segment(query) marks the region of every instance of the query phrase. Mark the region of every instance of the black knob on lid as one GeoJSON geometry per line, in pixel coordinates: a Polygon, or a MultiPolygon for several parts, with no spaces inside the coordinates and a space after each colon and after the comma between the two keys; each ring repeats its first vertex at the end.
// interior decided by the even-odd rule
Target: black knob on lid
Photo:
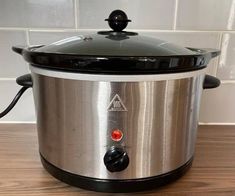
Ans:
{"type": "Polygon", "coordinates": [[[104,163],[107,169],[111,172],[119,172],[125,169],[126,169],[129,164],[129,158],[126,152],[121,148],[115,147],[113,147],[107,151],[104,157],[104,163]]]}
{"type": "Polygon", "coordinates": [[[129,20],[126,14],[126,13],[121,10],[115,10],[110,14],[108,19],[105,19],[106,22],[107,20],[109,25],[114,31],[119,32],[126,28],[126,27],[129,21],[130,22],[132,21],[130,20],[129,20]]]}

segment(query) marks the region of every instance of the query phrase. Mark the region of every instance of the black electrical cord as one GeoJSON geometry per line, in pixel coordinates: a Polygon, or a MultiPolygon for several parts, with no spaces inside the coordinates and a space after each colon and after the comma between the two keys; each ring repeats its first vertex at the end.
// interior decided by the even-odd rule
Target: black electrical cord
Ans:
{"type": "Polygon", "coordinates": [[[12,101],[9,105],[4,111],[0,113],[0,118],[4,117],[7,113],[11,111],[13,107],[14,107],[22,95],[29,87],[22,87],[18,92],[12,101]]]}

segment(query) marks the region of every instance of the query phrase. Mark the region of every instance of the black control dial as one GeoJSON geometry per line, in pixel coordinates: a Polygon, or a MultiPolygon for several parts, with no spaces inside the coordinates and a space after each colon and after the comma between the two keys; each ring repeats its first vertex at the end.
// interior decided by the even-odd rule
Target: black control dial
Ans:
{"type": "Polygon", "coordinates": [[[104,163],[107,169],[111,172],[118,172],[122,171],[127,168],[127,167],[129,163],[129,158],[125,150],[121,148],[112,146],[108,151],[107,151],[104,157],[104,163]]]}

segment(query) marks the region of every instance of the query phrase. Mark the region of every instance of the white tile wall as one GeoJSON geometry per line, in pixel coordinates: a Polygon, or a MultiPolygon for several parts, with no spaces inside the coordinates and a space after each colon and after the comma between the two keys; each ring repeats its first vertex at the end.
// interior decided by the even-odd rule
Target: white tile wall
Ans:
{"type": "Polygon", "coordinates": [[[235,33],[227,33],[223,34],[222,44],[221,49],[222,47],[222,51],[219,64],[218,67],[218,76],[220,79],[227,80],[234,80],[235,78],[235,33]]]}
{"type": "Polygon", "coordinates": [[[177,29],[181,29],[204,30],[230,30],[235,29],[235,1],[233,0],[179,0],[177,18],[177,29]]]}
{"type": "MultiPolygon", "coordinates": [[[[102,2],[98,0],[42,0],[38,1],[34,0],[0,0],[0,107],[0,111],[6,107],[20,87],[15,84],[14,78],[28,72],[27,66],[20,56],[11,51],[11,46],[15,45],[36,44],[45,44],[79,34],[85,34],[98,29],[107,29],[109,25],[104,21],[113,9],[121,9],[127,12],[128,16],[132,21],[128,26],[129,29],[135,30],[142,34],[169,41],[183,46],[203,48],[221,48],[222,52],[221,57],[214,60],[210,63],[208,72],[219,77],[223,83],[220,88],[212,90],[207,90],[203,92],[200,116],[200,121],[204,123],[231,123],[235,124],[235,18],[235,0],[125,0],[103,0],[102,2]]],[[[22,121],[27,122],[35,120],[33,100],[31,89],[23,95],[23,97],[9,115],[1,119],[0,121],[22,121]]]]}
{"type": "Polygon", "coordinates": [[[220,86],[220,87],[216,89],[204,90],[201,105],[200,121],[205,123],[209,122],[224,123],[234,123],[235,121],[235,87],[234,83],[225,83],[220,86]]]}
{"type": "Polygon", "coordinates": [[[51,28],[71,28],[75,27],[74,8],[74,0],[59,0],[55,1],[51,0],[0,0],[0,27],[28,27],[51,28]]]}
{"type": "Polygon", "coordinates": [[[14,45],[26,45],[26,34],[24,31],[0,30],[0,77],[3,78],[14,78],[26,72],[27,72],[27,65],[20,55],[15,55],[17,54],[12,52],[11,47],[14,45]]]}

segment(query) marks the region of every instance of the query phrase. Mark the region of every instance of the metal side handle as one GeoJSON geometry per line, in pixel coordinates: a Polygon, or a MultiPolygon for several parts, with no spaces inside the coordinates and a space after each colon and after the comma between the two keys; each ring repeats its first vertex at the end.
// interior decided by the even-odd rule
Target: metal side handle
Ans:
{"type": "Polygon", "coordinates": [[[220,81],[219,79],[215,77],[210,75],[206,75],[203,83],[203,89],[210,89],[215,88],[219,86],[220,86],[220,81]]]}

